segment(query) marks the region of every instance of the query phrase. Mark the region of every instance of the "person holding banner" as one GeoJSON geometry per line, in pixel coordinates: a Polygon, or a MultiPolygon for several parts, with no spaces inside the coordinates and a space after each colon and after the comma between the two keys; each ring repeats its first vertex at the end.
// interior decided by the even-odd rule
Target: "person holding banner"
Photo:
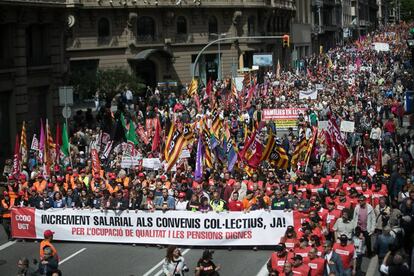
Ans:
{"type": "Polygon", "coordinates": [[[171,245],[167,248],[167,253],[166,257],[162,266],[163,275],[166,276],[183,276],[185,272],[188,272],[188,268],[186,264],[185,265],[185,260],[181,254],[181,251],[177,246],[171,245]]]}
{"type": "Polygon", "coordinates": [[[11,210],[14,206],[14,198],[10,197],[8,192],[4,190],[3,194],[3,198],[1,201],[0,211],[2,218],[2,224],[5,231],[9,240],[11,240],[11,214],[11,210]]]}

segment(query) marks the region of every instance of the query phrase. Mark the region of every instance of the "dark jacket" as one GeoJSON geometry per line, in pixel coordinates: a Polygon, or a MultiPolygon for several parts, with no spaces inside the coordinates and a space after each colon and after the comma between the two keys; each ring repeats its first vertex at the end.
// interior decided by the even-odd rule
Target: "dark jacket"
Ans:
{"type": "Polygon", "coordinates": [[[342,276],[344,275],[344,271],[343,264],[341,258],[337,253],[333,252],[332,251],[332,256],[329,262],[330,263],[326,263],[324,271],[324,276],[328,276],[329,275],[328,273],[327,266],[329,266],[330,272],[335,274],[337,276],[342,276]]]}
{"type": "Polygon", "coordinates": [[[39,265],[37,273],[38,273],[41,275],[51,275],[58,270],[58,262],[56,258],[51,256],[48,259],[44,260],[48,262],[48,263],[44,265],[40,261],[39,265]]]}

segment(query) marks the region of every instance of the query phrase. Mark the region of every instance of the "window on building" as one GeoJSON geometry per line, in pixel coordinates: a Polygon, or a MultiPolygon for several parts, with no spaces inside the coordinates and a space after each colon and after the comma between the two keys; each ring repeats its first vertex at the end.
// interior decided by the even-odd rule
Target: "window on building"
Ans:
{"type": "Polygon", "coordinates": [[[208,27],[209,39],[217,39],[218,29],[218,25],[216,17],[212,16],[210,16],[208,22],[208,27]]]}
{"type": "Polygon", "coordinates": [[[48,25],[44,24],[35,24],[29,25],[26,29],[26,58],[28,66],[39,66],[46,65],[50,64],[50,45],[49,40],[48,25]]]}
{"type": "Polygon", "coordinates": [[[0,43],[0,68],[7,68],[12,66],[13,64],[14,52],[14,28],[12,24],[0,24],[0,38],[1,36],[0,43]]]}
{"type": "Polygon", "coordinates": [[[153,18],[146,16],[142,16],[144,17],[140,17],[137,21],[137,36],[138,40],[154,40],[155,38],[155,22],[153,18]]]}
{"type": "Polygon", "coordinates": [[[178,35],[182,35],[187,34],[187,22],[185,18],[186,17],[180,16],[177,19],[177,33],[178,35]]]}
{"type": "Polygon", "coordinates": [[[255,35],[255,18],[254,16],[250,16],[248,19],[248,35],[251,36],[255,35]]]}
{"type": "Polygon", "coordinates": [[[110,36],[111,38],[110,29],[110,23],[108,19],[106,18],[100,18],[98,22],[98,44],[101,45],[106,45],[110,43],[110,36]]]}

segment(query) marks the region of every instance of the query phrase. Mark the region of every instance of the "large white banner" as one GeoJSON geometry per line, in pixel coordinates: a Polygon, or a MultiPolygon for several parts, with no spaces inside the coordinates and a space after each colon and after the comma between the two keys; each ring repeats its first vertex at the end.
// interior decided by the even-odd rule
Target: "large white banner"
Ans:
{"type": "Polygon", "coordinates": [[[314,90],[310,89],[308,90],[303,90],[299,91],[299,99],[310,99],[314,100],[317,99],[318,94],[318,90],[316,89],[314,90]]]}
{"type": "Polygon", "coordinates": [[[149,212],[145,211],[114,211],[59,209],[39,210],[31,208],[15,208],[12,212],[12,233],[15,238],[43,239],[43,232],[48,229],[55,231],[54,240],[115,243],[160,244],[176,244],[192,246],[220,246],[271,245],[277,244],[286,231],[287,226],[292,225],[294,221],[292,212],[258,210],[247,213],[239,212],[210,212],[206,213],[186,211],[149,212]]]}

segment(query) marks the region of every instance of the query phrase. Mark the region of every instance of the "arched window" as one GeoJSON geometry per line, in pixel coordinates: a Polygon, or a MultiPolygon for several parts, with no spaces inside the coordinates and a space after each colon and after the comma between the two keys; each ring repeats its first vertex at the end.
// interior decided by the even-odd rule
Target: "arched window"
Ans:
{"type": "Polygon", "coordinates": [[[218,25],[216,17],[212,16],[210,16],[208,22],[208,27],[209,39],[215,39],[217,38],[218,30],[218,25]]]}
{"type": "Polygon", "coordinates": [[[255,35],[255,18],[254,16],[250,16],[248,19],[248,35],[251,36],[255,35]]]}
{"type": "Polygon", "coordinates": [[[108,19],[106,18],[100,18],[98,22],[98,44],[102,45],[103,44],[109,44],[110,40],[110,23],[108,19]]]}
{"type": "Polygon", "coordinates": [[[177,34],[180,35],[187,34],[187,22],[185,17],[181,16],[179,16],[176,23],[177,25],[177,34]]]}
{"type": "Polygon", "coordinates": [[[147,40],[149,39],[154,40],[155,38],[155,22],[153,18],[146,16],[142,16],[144,17],[140,17],[137,21],[137,38],[140,40],[147,40]]]}

